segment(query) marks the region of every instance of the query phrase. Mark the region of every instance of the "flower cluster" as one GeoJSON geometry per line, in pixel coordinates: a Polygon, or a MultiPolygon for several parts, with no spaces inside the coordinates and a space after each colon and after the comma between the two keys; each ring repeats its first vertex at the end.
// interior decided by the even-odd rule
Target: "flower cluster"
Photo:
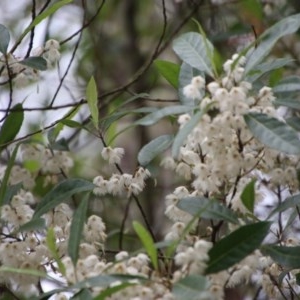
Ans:
{"type": "MultiPolygon", "coordinates": [[[[196,273],[200,274],[206,269],[207,252],[212,245],[193,234],[194,226],[190,226],[193,216],[177,207],[178,202],[184,198],[200,196],[220,200],[228,207],[240,213],[246,213],[247,210],[241,200],[241,194],[247,184],[253,179],[258,179],[263,175],[265,183],[275,196],[278,189],[292,195],[299,189],[299,183],[297,177],[297,170],[300,166],[300,160],[298,156],[287,155],[271,149],[265,146],[252,135],[245,122],[244,115],[250,113],[261,113],[283,121],[273,106],[274,96],[270,87],[263,86],[256,93],[251,83],[244,80],[244,70],[245,58],[236,54],[224,64],[225,75],[222,79],[205,84],[205,79],[199,76],[193,78],[190,84],[183,89],[184,96],[193,100],[199,100],[200,95],[204,95],[200,100],[200,109],[207,112],[200,119],[198,124],[187,137],[185,143],[180,149],[177,159],[166,157],[162,162],[163,166],[174,171],[180,176],[190,181],[190,185],[177,187],[174,192],[166,196],[166,207],[165,214],[175,223],[166,236],[166,240],[183,240],[178,247],[175,262],[180,267],[175,276],[184,276],[188,273],[196,273]],[[190,232],[186,237],[182,236],[188,223],[190,227],[190,232]],[[192,246],[186,248],[184,244],[192,241],[192,246]]],[[[257,251],[229,270],[215,274],[210,277],[211,286],[209,291],[218,299],[224,299],[224,287],[234,287],[244,282],[263,282],[262,286],[266,294],[270,297],[278,296],[278,290],[272,281],[272,275],[269,271],[274,262],[257,251]]],[[[179,128],[183,128],[191,118],[192,114],[185,114],[178,117],[179,128]]],[[[256,204],[265,197],[257,182],[255,188],[256,204]]],[[[286,284],[294,287],[295,278],[292,274],[286,284]]],[[[207,230],[206,236],[210,237],[212,230],[207,230]]]]}
{"type": "MultiPolygon", "coordinates": [[[[5,79],[13,79],[17,87],[23,87],[33,82],[37,82],[39,78],[39,71],[35,68],[28,65],[22,62],[23,58],[18,58],[11,54],[7,54],[7,55],[0,57],[0,68],[4,70],[1,72],[1,76],[5,79]]],[[[33,49],[32,54],[33,57],[41,57],[45,59],[47,63],[47,68],[53,68],[57,63],[60,58],[60,53],[59,51],[60,45],[58,41],[52,39],[45,42],[45,47],[40,47],[33,49]]]]}

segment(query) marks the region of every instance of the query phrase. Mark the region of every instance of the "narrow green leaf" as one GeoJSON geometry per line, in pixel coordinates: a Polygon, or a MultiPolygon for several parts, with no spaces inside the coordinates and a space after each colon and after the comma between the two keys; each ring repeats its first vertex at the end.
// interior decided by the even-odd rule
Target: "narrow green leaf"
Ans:
{"type": "Polygon", "coordinates": [[[176,89],[178,88],[178,79],[179,75],[180,67],[179,65],[168,61],[159,60],[155,60],[154,63],[158,70],[161,75],[176,89]]]}
{"type": "Polygon", "coordinates": [[[122,290],[129,286],[135,285],[135,283],[134,283],[125,282],[118,285],[111,287],[106,288],[105,290],[100,293],[100,294],[93,298],[93,300],[103,300],[108,299],[109,296],[111,296],[117,292],[122,290]]]}
{"type": "Polygon", "coordinates": [[[209,284],[207,279],[203,276],[199,275],[189,275],[178,281],[173,285],[172,293],[175,297],[175,299],[180,300],[206,300],[210,299],[211,295],[208,291],[209,284]]]}
{"type": "Polygon", "coordinates": [[[299,110],[300,108],[300,103],[299,99],[283,99],[277,98],[273,103],[274,106],[281,106],[288,107],[290,108],[299,110]]]}
{"type": "Polygon", "coordinates": [[[296,284],[299,285],[300,285],[300,273],[296,273],[295,276],[296,280],[296,284]]]}
{"type": "Polygon", "coordinates": [[[252,213],[254,212],[255,196],[255,184],[256,180],[254,179],[247,184],[243,191],[241,195],[241,200],[245,207],[252,213]]]}
{"type": "Polygon", "coordinates": [[[296,194],[296,195],[291,196],[287,198],[274,209],[269,215],[267,219],[268,219],[277,213],[282,212],[290,208],[300,208],[300,194],[296,194]]]}
{"type": "Polygon", "coordinates": [[[16,43],[17,44],[19,44],[28,33],[37,25],[45,19],[53,14],[59,9],[63,6],[72,2],[74,0],[61,0],[55,3],[36,17],[29,25],[24,31],[19,38],[16,43]]]}
{"type": "Polygon", "coordinates": [[[52,190],[43,197],[37,206],[36,210],[33,217],[37,218],[41,216],[61,203],[68,199],[75,194],[83,192],[89,192],[93,190],[95,186],[91,182],[81,179],[72,178],[64,181],[55,186],[52,190]]]}
{"type": "Polygon", "coordinates": [[[154,139],[147,144],[143,146],[143,148],[139,151],[138,156],[138,161],[140,165],[144,166],[148,164],[158,155],[167,149],[171,144],[173,140],[173,136],[171,135],[163,135],[154,139]]]}
{"type": "Polygon", "coordinates": [[[192,111],[194,108],[190,106],[176,105],[174,106],[168,106],[150,113],[150,114],[136,121],[136,124],[139,125],[147,126],[152,125],[159,121],[161,119],[167,116],[185,113],[192,111]]]}
{"type": "Polygon", "coordinates": [[[216,243],[210,250],[208,254],[210,258],[208,264],[206,271],[206,274],[216,273],[220,271],[225,270],[237,263],[249,255],[260,246],[266,235],[268,234],[271,223],[267,222],[260,222],[252,224],[243,226],[228,235],[216,243]]]}
{"type": "Polygon", "coordinates": [[[139,222],[135,221],[133,223],[133,227],[135,231],[142,243],[147,253],[150,258],[152,264],[155,270],[158,270],[158,260],[157,249],[151,236],[149,233],[139,222]]]}
{"type": "Polygon", "coordinates": [[[45,59],[41,57],[29,57],[21,61],[19,61],[19,63],[32,68],[35,69],[43,71],[47,69],[47,63],[45,59]]]}
{"type": "MultiPolygon", "coordinates": [[[[194,32],[190,32],[182,35],[173,42],[173,48],[176,53],[181,59],[192,67],[204,72],[209,75],[213,77],[213,70],[210,59],[207,53],[205,42],[204,38],[199,34],[194,32]]],[[[213,46],[208,40],[207,43],[209,46],[209,50],[213,53],[213,46]]]]}
{"type": "Polygon", "coordinates": [[[65,268],[64,264],[62,262],[59,254],[57,248],[56,243],[56,239],[54,231],[55,230],[51,227],[49,227],[47,233],[46,240],[46,244],[50,252],[57,264],[60,272],[64,275],[66,271],[65,268]]]}
{"type": "Polygon", "coordinates": [[[250,113],[244,116],[245,122],[252,133],[258,140],[264,144],[269,147],[288,154],[300,154],[300,142],[298,138],[297,132],[292,128],[286,124],[273,117],[264,114],[258,113],[250,113]]]}
{"type": "Polygon", "coordinates": [[[234,212],[222,204],[217,201],[212,199],[208,199],[204,197],[190,197],[181,199],[178,203],[177,207],[184,211],[189,213],[194,216],[198,214],[198,212],[202,210],[200,217],[204,219],[221,220],[227,221],[234,224],[239,224],[238,217],[234,212]]]}
{"type": "Polygon", "coordinates": [[[250,71],[269,54],[273,47],[276,42],[282,37],[296,32],[300,26],[300,14],[296,14],[283,19],[268,29],[264,31],[264,32],[259,38],[257,47],[248,55],[248,59],[245,68],[246,73],[250,71]]]}
{"type": "Polygon", "coordinates": [[[205,113],[204,111],[199,111],[191,117],[191,118],[178,132],[174,140],[172,148],[172,155],[173,157],[177,157],[178,156],[180,147],[183,145],[188,135],[189,135],[199,122],[202,117],[205,113]]]}
{"type": "Polygon", "coordinates": [[[300,267],[300,246],[292,247],[283,246],[269,245],[265,245],[261,247],[261,252],[265,255],[269,256],[276,262],[286,268],[299,269],[300,267]]]}
{"type": "Polygon", "coordinates": [[[279,81],[277,85],[273,87],[272,91],[276,94],[283,94],[292,93],[292,97],[294,94],[294,92],[296,92],[300,90],[300,76],[288,76],[279,81]]]}
{"type": "Polygon", "coordinates": [[[85,288],[81,290],[75,294],[69,299],[71,300],[92,300],[94,299],[91,293],[88,288],[85,288]]]}
{"type": "MultiPolygon", "coordinates": [[[[8,184],[4,182],[6,180],[3,177],[3,184],[6,188],[5,194],[4,197],[3,202],[0,201],[0,206],[2,205],[9,204],[12,198],[19,192],[23,185],[23,183],[21,182],[14,185],[9,186],[8,184]]],[[[11,164],[9,160],[9,163],[6,170],[6,172],[9,167],[9,165],[13,166],[14,164],[14,162],[11,162],[11,164]]],[[[1,186],[0,191],[0,195],[2,194],[1,187],[2,189],[2,183],[1,186]]],[[[1,200],[2,198],[2,196],[0,196],[0,198],[1,200]]],[[[11,155],[11,157],[10,159],[13,157],[11,155]]]]}
{"type": "Polygon", "coordinates": [[[277,59],[274,59],[270,61],[265,62],[258,65],[255,69],[250,71],[246,77],[246,80],[252,82],[252,83],[256,81],[262,76],[270,72],[281,68],[287,65],[295,62],[295,60],[294,59],[286,58],[281,58],[277,59]]]}
{"type": "Polygon", "coordinates": [[[48,132],[48,138],[51,145],[55,142],[60,133],[63,129],[65,124],[63,123],[65,122],[72,121],[71,119],[76,115],[80,107],[79,106],[76,108],[71,108],[62,118],[54,128],[48,132]]]}
{"type": "Polygon", "coordinates": [[[68,119],[64,119],[66,120],[63,120],[59,123],[63,123],[62,124],[71,128],[83,128],[84,130],[84,127],[82,123],[72,120],[68,119]]]}
{"type": "Polygon", "coordinates": [[[295,116],[293,117],[289,117],[291,118],[286,119],[286,123],[291,127],[297,131],[300,131],[300,118],[295,116]]]}
{"type": "Polygon", "coordinates": [[[4,266],[1,266],[0,269],[0,274],[3,273],[12,273],[25,275],[34,276],[41,278],[45,278],[46,279],[58,283],[56,284],[61,284],[61,281],[58,280],[49,276],[47,273],[35,270],[35,269],[16,268],[4,266]]]}
{"type": "Polygon", "coordinates": [[[70,230],[70,234],[68,244],[68,253],[74,265],[76,265],[78,257],[79,251],[79,247],[82,236],[82,232],[84,227],[87,212],[88,208],[88,203],[89,193],[88,193],[81,199],[80,203],[73,216],[70,230]]]}
{"type": "Polygon", "coordinates": [[[17,104],[11,109],[16,110],[11,112],[10,113],[5,120],[0,130],[0,151],[1,151],[5,148],[7,143],[13,141],[16,136],[21,128],[23,122],[24,116],[23,108],[22,104],[17,104]]]}
{"type": "Polygon", "coordinates": [[[6,54],[10,39],[10,34],[8,30],[4,25],[0,24],[0,51],[2,54],[6,54]]]}
{"type": "Polygon", "coordinates": [[[16,159],[16,157],[20,144],[17,144],[13,151],[11,156],[7,164],[6,170],[5,171],[4,176],[1,183],[0,190],[0,207],[4,204],[6,204],[7,198],[4,196],[6,196],[6,192],[9,186],[9,179],[12,167],[13,167],[16,159]]]}
{"type": "Polygon", "coordinates": [[[18,232],[38,231],[39,230],[46,228],[45,218],[35,218],[21,226],[18,230],[18,232]]]}
{"type": "Polygon", "coordinates": [[[91,112],[92,121],[96,129],[98,128],[99,123],[99,119],[98,100],[98,95],[96,83],[93,76],[91,78],[87,86],[86,95],[86,97],[90,112],[91,112]]]}

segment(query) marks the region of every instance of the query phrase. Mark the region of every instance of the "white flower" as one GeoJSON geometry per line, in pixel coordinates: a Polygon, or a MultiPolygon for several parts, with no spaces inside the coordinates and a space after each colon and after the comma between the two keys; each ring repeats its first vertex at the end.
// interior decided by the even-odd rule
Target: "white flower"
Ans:
{"type": "Polygon", "coordinates": [[[118,164],[120,163],[123,156],[125,152],[123,148],[118,148],[104,147],[101,153],[103,159],[109,162],[109,164],[118,164]]]}
{"type": "Polygon", "coordinates": [[[200,99],[201,97],[200,91],[199,90],[195,85],[191,84],[188,85],[183,88],[183,95],[188,98],[191,99],[195,100],[196,99],[200,99]]]}

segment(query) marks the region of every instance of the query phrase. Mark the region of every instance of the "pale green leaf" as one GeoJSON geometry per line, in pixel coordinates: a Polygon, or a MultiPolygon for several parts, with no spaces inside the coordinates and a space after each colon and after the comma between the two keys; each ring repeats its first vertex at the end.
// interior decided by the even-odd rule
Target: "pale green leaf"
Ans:
{"type": "Polygon", "coordinates": [[[239,224],[238,217],[234,212],[225,206],[217,201],[212,199],[208,199],[204,197],[189,197],[181,199],[178,203],[177,207],[194,216],[198,215],[198,212],[201,211],[201,215],[198,217],[205,219],[220,220],[224,220],[231,223],[235,224],[239,224]]]}
{"type": "Polygon", "coordinates": [[[184,143],[187,137],[197,125],[202,117],[205,113],[204,111],[199,111],[191,117],[191,118],[178,132],[174,140],[172,148],[172,155],[173,157],[177,157],[178,156],[180,147],[183,146],[184,143]]]}
{"type": "Polygon", "coordinates": [[[86,95],[87,102],[88,104],[92,119],[92,121],[96,129],[98,128],[99,123],[99,119],[98,100],[98,95],[96,83],[93,76],[91,78],[87,86],[86,95]]]}
{"type": "Polygon", "coordinates": [[[0,207],[4,204],[6,204],[7,198],[5,197],[6,195],[7,190],[9,187],[9,180],[10,174],[12,169],[15,164],[15,162],[17,154],[20,144],[17,144],[12,153],[7,164],[4,175],[1,181],[0,192],[0,207]]]}
{"type": "Polygon", "coordinates": [[[47,9],[37,16],[34,19],[24,31],[19,38],[16,43],[17,44],[19,44],[28,33],[36,26],[45,19],[53,14],[59,9],[63,6],[72,2],[74,0],[60,0],[55,3],[47,9]]]}
{"type": "Polygon", "coordinates": [[[259,63],[268,55],[277,41],[281,38],[288,35],[296,32],[300,26],[300,14],[296,14],[283,19],[268,29],[264,31],[264,32],[259,38],[257,42],[258,44],[256,48],[249,54],[245,68],[246,73],[253,69],[259,63]]]}
{"type": "Polygon", "coordinates": [[[34,57],[32,56],[18,62],[19,63],[29,67],[35,69],[43,71],[47,69],[47,63],[45,59],[41,57],[34,57]]]}
{"type": "Polygon", "coordinates": [[[193,110],[193,107],[189,106],[177,105],[175,106],[168,106],[150,113],[150,114],[136,121],[136,124],[139,125],[147,126],[152,125],[159,121],[161,119],[167,116],[181,114],[189,112],[193,110]]]}
{"type": "Polygon", "coordinates": [[[148,255],[155,270],[158,270],[158,261],[157,248],[156,248],[152,237],[149,233],[139,222],[135,221],[133,223],[133,227],[135,231],[142,243],[148,255]]]}
{"type": "MultiPolygon", "coordinates": [[[[204,77],[204,73],[192,67],[188,64],[184,62],[183,62],[180,69],[179,78],[179,87],[178,94],[180,102],[184,105],[188,105],[194,107],[196,102],[192,99],[186,97],[183,93],[183,88],[187,85],[191,83],[193,77],[200,76],[204,77]]],[[[203,97],[205,93],[204,89],[203,91],[199,91],[201,96],[202,97],[203,97]]]]}
{"type": "Polygon", "coordinates": [[[10,34],[8,30],[4,25],[0,24],[0,51],[2,54],[6,54],[10,39],[10,34]]]}
{"type": "Polygon", "coordinates": [[[37,206],[36,211],[35,209],[34,217],[37,218],[41,216],[59,204],[67,200],[75,194],[83,192],[90,192],[95,188],[94,184],[88,181],[82,179],[70,178],[72,179],[67,179],[57,185],[48,193],[42,198],[37,206]]]}
{"type": "Polygon", "coordinates": [[[65,274],[65,267],[61,260],[57,247],[55,233],[53,228],[51,227],[49,227],[47,233],[46,240],[46,244],[48,248],[48,249],[56,262],[58,266],[59,270],[62,274],[65,274]]]}
{"type": "Polygon", "coordinates": [[[30,221],[19,227],[17,231],[20,232],[37,231],[46,228],[46,223],[44,218],[35,218],[30,221]]]}
{"type": "Polygon", "coordinates": [[[88,203],[89,193],[88,193],[81,199],[80,203],[73,216],[71,224],[70,233],[68,244],[68,254],[71,258],[74,265],[76,265],[79,253],[79,247],[82,236],[82,232],[84,227],[87,212],[88,208],[88,203]]]}
{"type": "Polygon", "coordinates": [[[276,262],[280,265],[287,268],[295,269],[299,269],[300,267],[300,246],[291,247],[285,246],[269,245],[265,245],[263,246],[262,246],[261,250],[264,255],[269,256],[276,262]]]}
{"type": "Polygon", "coordinates": [[[258,113],[250,113],[244,116],[245,121],[248,127],[252,133],[258,140],[264,144],[269,147],[288,154],[300,154],[300,142],[296,131],[292,128],[286,124],[273,117],[264,114],[258,113]]]}
{"type": "MultiPolygon", "coordinates": [[[[192,67],[204,72],[213,77],[213,68],[210,59],[209,55],[207,52],[205,42],[203,37],[199,34],[194,32],[190,32],[182,35],[173,42],[173,48],[176,53],[184,62],[188,64],[192,67]]],[[[211,52],[213,51],[213,46],[208,40],[207,43],[211,52]]]]}
{"type": "Polygon", "coordinates": [[[203,276],[199,275],[189,275],[177,281],[173,286],[172,293],[175,297],[176,300],[209,300],[211,299],[211,295],[208,291],[209,284],[207,279],[203,276]]]}
{"type": "Polygon", "coordinates": [[[163,135],[154,139],[147,144],[139,151],[138,156],[138,161],[140,165],[144,166],[148,164],[158,155],[167,149],[171,144],[173,140],[173,136],[171,135],[163,135]]]}

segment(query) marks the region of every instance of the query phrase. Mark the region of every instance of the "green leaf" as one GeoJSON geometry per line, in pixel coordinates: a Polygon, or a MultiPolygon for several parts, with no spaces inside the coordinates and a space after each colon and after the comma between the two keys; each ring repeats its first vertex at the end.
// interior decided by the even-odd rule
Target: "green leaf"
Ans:
{"type": "Polygon", "coordinates": [[[276,106],[281,106],[288,107],[294,109],[300,109],[300,103],[299,99],[283,99],[277,98],[274,102],[273,100],[273,105],[276,106]]]}
{"type": "MultiPolygon", "coordinates": [[[[23,185],[23,183],[21,182],[14,185],[9,186],[6,182],[6,185],[4,182],[3,184],[6,188],[6,189],[3,201],[2,200],[2,203],[0,199],[0,206],[2,205],[9,204],[13,196],[14,196],[19,192],[23,185]]],[[[1,183],[0,194],[1,195],[2,193],[1,188],[2,190],[2,185],[1,183]]],[[[9,164],[14,165],[14,162],[9,162],[9,164]]],[[[1,200],[2,198],[2,196],[0,196],[0,198],[1,200]]],[[[6,170],[7,172],[8,167],[8,165],[6,170]]],[[[3,181],[5,180],[3,177],[3,181]]],[[[10,160],[12,158],[11,156],[10,160]]]]}
{"type": "Polygon", "coordinates": [[[250,71],[269,54],[275,44],[280,38],[285,36],[296,32],[300,26],[300,14],[296,14],[283,19],[268,29],[264,31],[264,32],[259,38],[257,47],[248,55],[248,59],[245,68],[246,73],[250,71]]]}
{"type": "Polygon", "coordinates": [[[77,113],[80,107],[79,106],[76,108],[72,107],[62,118],[55,127],[48,131],[48,138],[52,148],[53,148],[53,144],[54,144],[61,131],[63,130],[64,126],[64,122],[70,120],[68,121],[72,121],[71,118],[73,118],[77,113]]]}
{"type": "Polygon", "coordinates": [[[152,125],[159,121],[161,119],[167,116],[172,115],[180,114],[189,112],[193,110],[193,107],[189,106],[177,105],[173,106],[168,106],[150,113],[150,114],[136,121],[136,124],[139,125],[147,126],[152,125]]]}
{"type": "Polygon", "coordinates": [[[135,283],[134,283],[125,282],[118,285],[111,287],[106,288],[105,290],[101,292],[98,296],[94,297],[93,300],[103,300],[108,299],[108,297],[116,293],[117,292],[122,290],[129,286],[135,285],[135,283]]]}
{"type": "Polygon", "coordinates": [[[18,232],[38,231],[39,230],[46,228],[45,218],[35,218],[30,221],[26,223],[19,228],[18,227],[18,232]]]}
{"type": "Polygon", "coordinates": [[[300,90],[300,77],[298,76],[289,76],[284,78],[277,84],[277,85],[273,87],[272,91],[276,94],[283,94],[292,93],[293,96],[295,91],[296,92],[300,90]]]}
{"type": "Polygon", "coordinates": [[[138,156],[138,161],[140,165],[144,166],[148,164],[158,155],[162,152],[166,150],[171,144],[173,140],[173,136],[171,135],[163,135],[154,139],[147,144],[143,146],[143,148],[139,151],[138,156]]]}
{"type": "Polygon", "coordinates": [[[175,297],[175,299],[180,300],[207,300],[211,299],[211,295],[208,291],[209,284],[207,279],[203,276],[199,275],[189,275],[178,281],[173,285],[172,293],[175,297]]]}
{"type": "Polygon", "coordinates": [[[70,231],[70,235],[68,243],[68,254],[72,260],[72,261],[74,265],[75,266],[77,262],[79,251],[79,247],[82,236],[82,232],[84,227],[88,207],[88,203],[89,193],[88,193],[81,199],[80,203],[73,216],[70,231]]]}
{"type": "Polygon", "coordinates": [[[46,240],[46,244],[50,252],[57,264],[60,272],[64,275],[66,271],[65,267],[61,260],[56,244],[56,239],[54,231],[55,230],[51,227],[49,227],[47,233],[46,240]]]}
{"type": "MultiPolygon", "coordinates": [[[[183,88],[187,85],[191,83],[193,77],[200,76],[204,77],[204,73],[194,68],[193,68],[188,64],[184,62],[183,62],[180,69],[179,78],[179,91],[178,91],[180,102],[184,105],[188,105],[194,107],[196,102],[192,99],[186,97],[183,93],[183,88]]],[[[205,94],[205,93],[204,89],[203,91],[199,91],[202,98],[205,94]]]]}
{"type": "MultiPolygon", "coordinates": [[[[182,35],[173,42],[173,48],[176,53],[181,59],[192,67],[204,72],[209,75],[213,77],[213,68],[210,59],[209,55],[206,50],[205,39],[199,34],[194,32],[190,32],[182,35]]],[[[213,53],[213,46],[208,40],[207,43],[209,46],[209,50],[213,53]]]]}
{"type": "Polygon", "coordinates": [[[180,67],[179,65],[168,61],[159,60],[155,60],[154,63],[158,70],[161,75],[176,89],[178,88],[178,79],[179,75],[180,67]]]}
{"type": "Polygon", "coordinates": [[[273,215],[277,213],[282,212],[290,208],[300,208],[300,194],[296,194],[296,195],[291,196],[287,198],[274,209],[269,215],[267,219],[268,219],[273,216],[273,215]]]}
{"type": "Polygon", "coordinates": [[[68,119],[65,119],[59,122],[62,123],[62,124],[71,128],[83,128],[84,130],[84,127],[82,123],[72,120],[68,119]]]}
{"type": "Polygon", "coordinates": [[[265,245],[261,247],[261,252],[265,255],[269,256],[277,263],[286,268],[299,269],[300,267],[300,246],[292,247],[283,246],[271,245],[265,245]]]}
{"type": "Polygon", "coordinates": [[[250,71],[247,76],[246,79],[246,80],[250,82],[254,82],[256,81],[262,76],[274,70],[280,69],[281,68],[287,65],[295,62],[295,60],[294,59],[286,58],[281,58],[277,59],[274,59],[270,61],[263,63],[259,64],[255,69],[250,71]]]}
{"type": "Polygon", "coordinates": [[[13,151],[11,156],[9,159],[4,175],[4,177],[2,178],[0,190],[0,207],[4,204],[8,203],[7,202],[6,192],[9,186],[9,179],[12,168],[13,167],[15,163],[16,157],[20,144],[17,144],[13,151]]]}
{"type": "Polygon", "coordinates": [[[29,57],[23,60],[18,62],[19,63],[32,68],[35,69],[43,71],[47,69],[47,63],[45,59],[41,57],[29,57]]]}
{"type": "Polygon", "coordinates": [[[291,127],[297,131],[300,131],[300,118],[295,116],[296,117],[291,117],[287,119],[286,118],[286,123],[291,127]]]}
{"type": "Polygon", "coordinates": [[[243,226],[228,235],[216,243],[209,251],[209,257],[210,257],[206,271],[206,274],[216,273],[220,271],[225,270],[229,268],[243,259],[250,254],[259,247],[267,234],[268,234],[271,223],[267,222],[260,222],[252,224],[243,226]]]}
{"type": "Polygon", "coordinates": [[[4,25],[0,24],[0,51],[2,54],[6,54],[7,52],[8,47],[10,39],[10,34],[8,30],[4,25]]]}
{"type": "Polygon", "coordinates": [[[81,179],[71,178],[64,181],[55,186],[52,190],[43,197],[37,206],[36,210],[33,217],[37,218],[41,216],[61,203],[68,199],[75,194],[83,192],[90,192],[95,188],[94,184],[88,181],[81,179]]]}
{"type": "Polygon", "coordinates": [[[177,207],[184,211],[189,213],[194,216],[198,214],[198,212],[202,210],[202,211],[199,217],[204,218],[202,219],[223,220],[235,224],[239,224],[238,218],[236,214],[231,210],[222,204],[217,201],[212,199],[208,199],[204,197],[188,197],[182,199],[178,202],[177,207]]]}
{"type": "Polygon", "coordinates": [[[36,17],[29,25],[24,31],[19,38],[15,44],[19,44],[28,33],[37,25],[45,19],[53,14],[59,9],[63,6],[67,4],[72,2],[74,0],[61,0],[55,3],[36,17]]]}
{"type": "Polygon", "coordinates": [[[133,227],[135,231],[142,243],[147,253],[150,258],[152,264],[155,270],[158,270],[158,260],[157,249],[151,236],[149,233],[139,222],[135,221],[133,223],[133,227]]]}
{"type": "Polygon", "coordinates": [[[295,276],[296,280],[296,284],[299,285],[300,285],[300,273],[296,273],[295,276]]]}
{"type": "Polygon", "coordinates": [[[300,142],[298,138],[297,132],[292,128],[284,123],[273,117],[264,114],[258,113],[250,113],[243,116],[248,127],[254,136],[256,138],[265,145],[269,147],[288,154],[300,154],[300,142]]]}
{"type": "Polygon", "coordinates": [[[81,290],[75,294],[69,299],[71,300],[92,300],[94,299],[91,293],[88,288],[85,288],[81,290]]]}
{"type": "Polygon", "coordinates": [[[254,212],[255,196],[255,184],[256,180],[254,179],[247,184],[242,193],[240,197],[241,197],[241,200],[245,207],[252,213],[254,212]]]}
{"type": "Polygon", "coordinates": [[[99,121],[98,99],[98,95],[96,83],[93,76],[91,78],[87,86],[86,95],[87,102],[91,113],[92,121],[96,129],[98,129],[99,121]]]}
{"type": "Polygon", "coordinates": [[[0,130],[0,152],[4,149],[9,142],[13,141],[16,136],[18,133],[22,125],[24,117],[23,107],[22,104],[17,104],[11,109],[13,110],[6,118],[0,130]]]}
{"type": "Polygon", "coordinates": [[[199,122],[202,117],[202,116],[206,113],[202,110],[193,115],[189,121],[179,130],[174,140],[172,148],[172,155],[173,157],[177,157],[178,156],[180,147],[183,145],[188,135],[189,135],[199,122]]]}

